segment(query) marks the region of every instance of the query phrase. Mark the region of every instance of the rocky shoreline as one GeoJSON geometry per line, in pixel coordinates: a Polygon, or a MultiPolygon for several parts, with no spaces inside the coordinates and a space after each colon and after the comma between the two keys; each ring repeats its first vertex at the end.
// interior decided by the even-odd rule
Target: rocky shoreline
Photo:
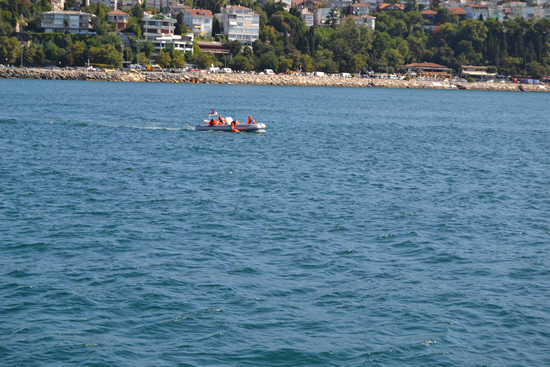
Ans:
{"type": "Polygon", "coordinates": [[[66,80],[108,81],[119,82],[152,82],[175,83],[199,83],[224,84],[307,86],[369,87],[392,88],[437,89],[455,89],[501,91],[517,91],[550,92],[550,88],[540,85],[526,85],[507,83],[453,83],[432,81],[375,79],[367,78],[342,78],[326,77],[279,75],[220,74],[211,74],[183,73],[147,72],[136,73],[128,72],[98,72],[36,69],[0,69],[0,78],[17,79],[66,80]]]}

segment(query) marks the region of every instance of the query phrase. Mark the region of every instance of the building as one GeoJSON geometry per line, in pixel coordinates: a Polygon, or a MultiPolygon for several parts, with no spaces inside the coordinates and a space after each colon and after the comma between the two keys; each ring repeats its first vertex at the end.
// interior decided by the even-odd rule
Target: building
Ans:
{"type": "Polygon", "coordinates": [[[464,20],[466,20],[466,13],[463,8],[461,8],[449,7],[448,10],[449,10],[456,14],[458,18],[459,23],[460,22],[464,20]]]}
{"type": "Polygon", "coordinates": [[[142,4],[142,0],[121,0],[117,3],[121,3],[121,7],[120,8],[125,10],[128,9],[129,9],[138,4],[142,4]]]}
{"type": "Polygon", "coordinates": [[[145,14],[142,20],[143,33],[143,37],[147,40],[151,40],[166,35],[173,35],[175,28],[176,20],[168,16],[161,14],[157,15],[145,14]]]}
{"type": "Polygon", "coordinates": [[[86,2],[89,6],[90,3],[94,3],[101,2],[105,5],[114,9],[117,9],[117,1],[115,0],[85,0],[85,4],[86,2]]]}
{"type": "Polygon", "coordinates": [[[489,17],[489,11],[487,6],[485,5],[467,5],[464,9],[467,18],[470,19],[480,20],[480,19],[484,21],[489,17]]]}
{"type": "Polygon", "coordinates": [[[393,4],[383,3],[379,3],[377,8],[377,12],[385,11],[383,12],[390,11],[404,11],[404,9],[405,5],[401,4],[393,4]]]}
{"type": "Polygon", "coordinates": [[[410,73],[414,72],[415,73],[421,73],[425,75],[438,76],[444,76],[448,75],[449,68],[439,64],[431,63],[423,62],[425,63],[414,63],[403,66],[410,73]]]}
{"type": "Polygon", "coordinates": [[[115,26],[115,30],[118,32],[125,28],[127,26],[129,19],[129,14],[121,11],[120,10],[116,10],[107,14],[109,23],[113,23],[115,26]]]}
{"type": "Polygon", "coordinates": [[[352,0],[325,0],[328,5],[333,8],[336,8],[341,9],[349,7],[351,4],[352,6],[352,0]]]}
{"type": "Polygon", "coordinates": [[[45,33],[64,33],[66,30],[64,19],[69,19],[69,24],[67,30],[69,33],[80,33],[85,34],[92,31],[91,19],[96,16],[95,15],[78,11],[52,11],[41,13],[41,28],[43,28],[45,33]]]}
{"type": "Polygon", "coordinates": [[[182,13],[187,9],[192,9],[191,7],[183,4],[175,4],[177,5],[172,5],[170,8],[170,16],[175,19],[177,19],[177,15],[180,13],[182,13]]]}
{"type": "MultiPolygon", "coordinates": [[[[314,24],[317,26],[329,26],[328,21],[329,15],[332,9],[330,8],[318,8],[313,11],[314,17],[314,24]]],[[[338,13],[337,24],[340,24],[339,11],[338,13]]]]}
{"type": "Polygon", "coordinates": [[[348,10],[349,14],[355,15],[357,16],[366,15],[375,10],[376,9],[376,5],[374,5],[374,9],[370,7],[372,6],[371,5],[356,3],[358,4],[353,4],[348,7],[348,10]]]}
{"type": "Polygon", "coordinates": [[[356,25],[359,26],[364,25],[372,32],[374,32],[375,28],[375,23],[376,17],[368,15],[363,15],[359,16],[354,16],[354,20],[356,25]]]}
{"type": "MultiPolygon", "coordinates": [[[[285,10],[289,10],[290,8],[293,4],[292,0],[274,0],[274,2],[278,2],[282,3],[285,9],[285,10]]],[[[265,6],[267,2],[266,0],[260,0],[261,3],[265,6]]]]}
{"type": "Polygon", "coordinates": [[[305,23],[307,27],[310,27],[314,25],[314,16],[312,12],[308,11],[308,9],[303,8],[299,10],[299,11],[301,18],[305,23]]]}
{"type": "Polygon", "coordinates": [[[165,48],[169,45],[173,46],[175,50],[186,52],[193,52],[193,43],[194,37],[193,32],[188,32],[185,36],[181,35],[172,35],[174,34],[165,35],[155,38],[152,42],[157,52],[152,56],[157,56],[159,51],[165,48]]]}
{"type": "Polygon", "coordinates": [[[146,2],[147,6],[151,6],[155,8],[157,10],[161,10],[161,7],[164,11],[168,12],[168,8],[169,9],[173,6],[178,4],[178,0],[149,0],[146,2]]]}
{"type": "Polygon", "coordinates": [[[214,14],[219,21],[221,30],[228,40],[237,40],[244,44],[250,45],[258,39],[259,39],[259,15],[254,12],[250,9],[245,7],[228,5],[221,9],[221,13],[214,14]]]}
{"type": "Polygon", "coordinates": [[[192,9],[186,9],[184,12],[184,24],[189,27],[195,36],[204,37],[212,37],[212,28],[213,16],[210,10],[192,9]]]}
{"type": "Polygon", "coordinates": [[[230,51],[229,47],[225,46],[220,42],[196,42],[197,46],[202,50],[200,51],[213,54],[224,55],[230,55],[231,51],[230,51]]]}
{"type": "Polygon", "coordinates": [[[459,69],[461,77],[466,78],[471,77],[473,78],[481,81],[489,79],[493,79],[496,77],[497,73],[486,73],[487,67],[483,66],[474,66],[470,65],[468,66],[463,66],[459,69]]]}

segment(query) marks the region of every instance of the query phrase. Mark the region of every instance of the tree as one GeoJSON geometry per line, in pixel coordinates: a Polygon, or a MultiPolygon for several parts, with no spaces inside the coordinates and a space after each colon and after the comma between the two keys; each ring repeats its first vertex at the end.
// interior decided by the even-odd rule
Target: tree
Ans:
{"type": "Polygon", "coordinates": [[[156,61],[161,67],[166,68],[170,67],[172,59],[171,58],[168,52],[166,52],[163,50],[161,50],[156,58],[156,61]]]}
{"type": "Polygon", "coordinates": [[[214,62],[214,60],[213,55],[209,53],[203,52],[199,57],[197,61],[197,66],[201,69],[206,69],[211,67],[214,62]]]}
{"type": "Polygon", "coordinates": [[[335,28],[339,23],[340,17],[340,13],[338,9],[339,8],[333,7],[328,13],[326,22],[330,27],[335,28]]]}
{"type": "Polygon", "coordinates": [[[67,35],[69,27],[70,26],[70,22],[69,18],[65,17],[63,20],[63,23],[65,28],[65,32],[67,35]]]}
{"type": "Polygon", "coordinates": [[[416,0],[407,0],[406,4],[405,5],[404,11],[407,12],[414,11],[418,11],[418,5],[416,0]]]}
{"type": "Polygon", "coordinates": [[[242,55],[239,55],[233,58],[232,67],[234,70],[243,71],[248,70],[250,63],[248,58],[242,55]]]}
{"type": "Polygon", "coordinates": [[[436,18],[435,16],[436,21],[440,24],[451,23],[458,23],[458,18],[457,14],[450,10],[446,8],[439,8],[437,11],[436,18]]]}
{"type": "Polygon", "coordinates": [[[21,47],[16,37],[9,38],[5,36],[0,38],[0,60],[6,60],[7,58],[7,63],[12,64],[16,62],[19,58],[21,53],[21,47]]]}
{"type": "Polygon", "coordinates": [[[294,63],[292,59],[288,58],[286,58],[279,63],[278,70],[280,72],[286,73],[287,71],[292,69],[294,63]]]}

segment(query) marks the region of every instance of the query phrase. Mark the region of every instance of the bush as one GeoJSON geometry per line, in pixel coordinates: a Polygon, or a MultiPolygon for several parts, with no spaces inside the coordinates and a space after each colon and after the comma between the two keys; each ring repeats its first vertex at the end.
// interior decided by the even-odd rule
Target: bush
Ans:
{"type": "Polygon", "coordinates": [[[471,77],[468,77],[467,82],[469,83],[471,83],[475,82],[475,79],[471,77]]]}

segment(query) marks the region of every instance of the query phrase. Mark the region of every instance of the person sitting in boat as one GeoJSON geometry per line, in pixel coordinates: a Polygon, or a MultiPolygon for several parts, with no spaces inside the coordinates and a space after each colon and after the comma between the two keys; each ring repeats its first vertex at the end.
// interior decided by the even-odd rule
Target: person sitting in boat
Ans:
{"type": "Polygon", "coordinates": [[[219,114],[218,123],[220,125],[225,125],[225,119],[220,115],[219,114]]]}
{"type": "Polygon", "coordinates": [[[213,119],[211,119],[209,123],[209,126],[213,126],[217,125],[216,121],[213,119]]]}
{"type": "Polygon", "coordinates": [[[256,124],[255,120],[251,117],[253,116],[249,116],[247,122],[247,124],[256,124]]]}
{"type": "Polygon", "coordinates": [[[240,132],[239,130],[234,127],[240,123],[238,121],[234,121],[232,122],[231,123],[231,132],[240,132]]]}

